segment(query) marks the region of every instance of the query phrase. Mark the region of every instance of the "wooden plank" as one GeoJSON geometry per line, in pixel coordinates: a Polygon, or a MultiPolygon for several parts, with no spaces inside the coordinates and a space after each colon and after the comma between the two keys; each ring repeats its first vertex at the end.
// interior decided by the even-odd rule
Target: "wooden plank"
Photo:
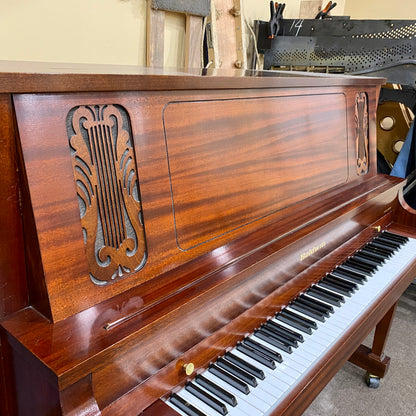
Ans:
{"type": "Polygon", "coordinates": [[[244,45],[243,28],[243,20],[241,12],[241,0],[212,0],[211,7],[211,15],[208,22],[210,32],[211,42],[208,46],[208,57],[214,67],[219,68],[246,68],[246,49],[244,45]]]}
{"type": "Polygon", "coordinates": [[[164,52],[165,12],[163,11],[153,9],[151,0],[148,0],[147,9],[147,22],[146,65],[152,67],[163,67],[164,63],[164,52]]]}
{"type": "Polygon", "coordinates": [[[237,58],[234,64],[235,67],[240,68],[247,68],[246,48],[244,40],[243,28],[244,24],[244,20],[242,10],[242,4],[241,0],[233,0],[233,8],[229,11],[234,17],[235,30],[236,46],[236,54],[237,58]]]}
{"type": "Polygon", "coordinates": [[[186,17],[186,24],[185,47],[185,68],[197,68],[201,67],[201,53],[202,31],[202,21],[200,17],[195,16],[187,14],[186,17]]]}

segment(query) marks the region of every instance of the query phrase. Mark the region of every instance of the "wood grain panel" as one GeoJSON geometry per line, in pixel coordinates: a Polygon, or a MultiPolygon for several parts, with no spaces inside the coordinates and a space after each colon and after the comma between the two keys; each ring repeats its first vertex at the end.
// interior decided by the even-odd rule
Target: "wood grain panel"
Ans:
{"type": "Polygon", "coordinates": [[[164,110],[164,120],[177,242],[180,249],[187,250],[273,213],[281,209],[346,182],[348,177],[348,167],[346,115],[346,101],[343,94],[318,95],[257,98],[211,101],[169,103],[164,110]]]}
{"type": "MultiPolygon", "coordinates": [[[[293,89],[274,90],[164,92],[143,94],[139,92],[122,93],[47,95],[15,95],[15,103],[26,173],[42,262],[33,279],[46,283],[46,291],[42,295],[51,308],[43,307],[41,311],[55,321],[62,319],[162,274],[280,217],[285,208],[298,201],[346,181],[348,173],[355,164],[353,158],[348,158],[350,128],[347,122],[353,115],[353,100],[345,101],[343,90],[331,88],[324,95],[320,87],[320,93],[307,98],[314,90],[298,89],[306,107],[300,113],[296,107],[293,89]],[[121,105],[129,115],[136,156],[148,255],[146,265],[140,270],[110,284],[99,286],[91,282],[85,250],[66,123],[69,112],[76,106],[107,105],[121,105]],[[195,227],[201,237],[193,237],[186,252],[177,245],[172,207],[171,184],[181,185],[181,192],[197,202],[185,209],[180,205],[181,232],[188,229],[192,236],[194,217],[209,208],[200,189],[201,180],[218,194],[207,192],[213,203],[206,229],[195,227]],[[207,114],[192,110],[192,122],[176,101],[196,104],[206,102],[215,107],[218,114],[227,114],[225,110],[244,111],[245,121],[232,113],[222,117],[204,136],[194,140],[192,134],[182,136],[178,131],[186,131],[186,120],[198,132],[209,124],[207,114]],[[213,163],[220,163],[209,177],[201,177],[202,170],[198,171],[197,186],[189,180],[178,183],[178,164],[187,158],[204,158],[213,163]],[[169,112],[168,130],[168,161],[162,113],[171,107],[178,113],[175,122],[169,112]],[[236,182],[237,190],[225,199],[222,191],[236,182]],[[169,164],[173,161],[175,172],[169,181],[169,164]],[[330,158],[319,153],[329,144],[330,158]],[[258,105],[280,102],[278,110],[272,104],[263,109],[258,105]],[[305,146],[309,149],[304,159],[299,158],[305,146]],[[325,133],[325,128],[336,128],[332,134],[325,133]],[[222,146],[224,157],[220,159],[218,146],[222,146]],[[257,127],[256,140],[249,138],[257,127]],[[229,172],[232,166],[237,168],[235,176],[229,172]],[[292,132],[294,126],[300,129],[301,134],[292,132]],[[332,112],[324,116],[321,107],[332,112]],[[316,117],[322,122],[319,126],[312,120],[316,117]],[[282,117],[289,117],[290,122],[282,123],[282,117]],[[228,122],[232,123],[235,131],[229,131],[228,122]],[[174,155],[185,151],[182,159],[174,155]],[[236,159],[233,148],[240,149],[236,159]],[[260,129],[260,122],[265,122],[266,126],[260,129]],[[248,206],[246,197],[253,199],[248,206]],[[314,161],[306,163],[310,155],[314,161]],[[282,176],[274,176],[274,169],[282,176]],[[205,245],[198,244],[209,239],[205,245]],[[289,191],[294,186],[297,192],[289,191]]],[[[354,96],[356,90],[352,89],[346,97],[354,96]]]]}

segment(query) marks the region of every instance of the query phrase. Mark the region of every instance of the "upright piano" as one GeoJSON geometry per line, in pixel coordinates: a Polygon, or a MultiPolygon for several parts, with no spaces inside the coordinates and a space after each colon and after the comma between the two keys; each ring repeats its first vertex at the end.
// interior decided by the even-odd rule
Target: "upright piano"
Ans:
{"type": "Polygon", "coordinates": [[[0,66],[0,336],[0,415],[45,415],[160,416],[187,415],[300,415],[347,359],[360,366],[377,380],[385,375],[390,361],[383,351],[398,299],[416,275],[416,215],[403,199],[405,180],[376,173],[376,111],[381,78],[258,71],[161,71],[128,67],[3,62],[0,66]],[[361,344],[375,327],[374,340],[370,347],[361,344]]]}

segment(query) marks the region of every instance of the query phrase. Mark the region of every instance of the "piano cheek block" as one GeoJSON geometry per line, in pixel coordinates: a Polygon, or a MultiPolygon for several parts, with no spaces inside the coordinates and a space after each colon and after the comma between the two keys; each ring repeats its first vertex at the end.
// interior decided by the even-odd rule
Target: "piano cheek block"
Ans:
{"type": "Polygon", "coordinates": [[[205,69],[168,71],[145,68],[1,62],[0,67],[0,221],[6,232],[0,233],[0,278],[0,414],[45,415],[91,414],[96,415],[251,415],[301,413],[348,358],[377,378],[386,373],[383,351],[396,300],[415,275],[415,215],[401,205],[404,180],[376,174],[376,106],[382,79],[294,73],[205,69]],[[378,321],[373,348],[365,349],[359,345],[378,321]]]}

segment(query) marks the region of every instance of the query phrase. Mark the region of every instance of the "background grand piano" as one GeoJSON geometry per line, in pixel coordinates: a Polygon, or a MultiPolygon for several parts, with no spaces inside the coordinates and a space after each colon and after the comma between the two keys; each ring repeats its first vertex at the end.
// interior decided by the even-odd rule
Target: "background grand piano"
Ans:
{"type": "Polygon", "coordinates": [[[414,240],[416,225],[414,211],[403,202],[404,180],[376,174],[375,113],[381,79],[242,71],[236,72],[170,73],[126,67],[53,67],[4,63],[0,76],[1,188],[1,232],[1,414],[174,415],[184,403],[188,410],[199,406],[204,414],[215,414],[226,406],[230,414],[300,414],[348,358],[376,376],[384,376],[390,360],[382,354],[397,299],[413,279],[416,270],[414,240]],[[372,351],[359,344],[377,324],[372,351]],[[232,371],[240,377],[232,381],[232,371]]]}

